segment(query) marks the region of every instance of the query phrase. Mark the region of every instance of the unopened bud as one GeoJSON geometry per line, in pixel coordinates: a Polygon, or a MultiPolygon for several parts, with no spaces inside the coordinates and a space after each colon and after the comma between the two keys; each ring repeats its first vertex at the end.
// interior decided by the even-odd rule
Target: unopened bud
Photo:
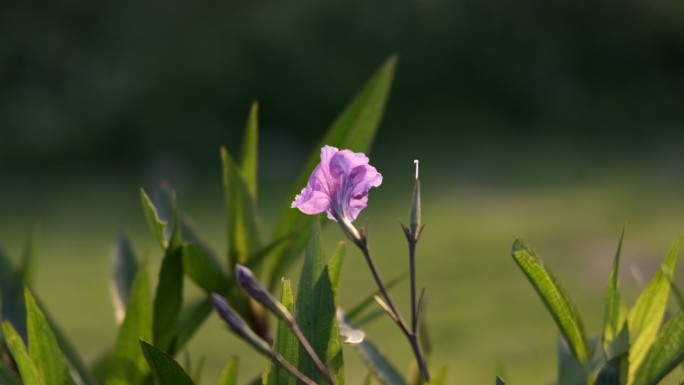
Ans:
{"type": "Polygon", "coordinates": [[[420,191],[419,168],[419,161],[414,159],[415,169],[415,181],[413,193],[411,203],[409,223],[409,227],[411,235],[414,239],[417,239],[421,224],[421,202],[420,191]]]}

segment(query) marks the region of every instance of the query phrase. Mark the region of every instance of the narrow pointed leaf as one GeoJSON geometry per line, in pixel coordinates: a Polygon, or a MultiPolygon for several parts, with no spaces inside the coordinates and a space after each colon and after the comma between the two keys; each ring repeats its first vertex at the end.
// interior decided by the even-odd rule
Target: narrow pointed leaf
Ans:
{"type": "Polygon", "coordinates": [[[606,289],[604,311],[604,324],[602,336],[602,344],[604,355],[608,359],[621,355],[627,351],[629,343],[628,336],[623,330],[626,326],[626,322],[627,308],[622,300],[620,292],[618,288],[618,278],[621,250],[624,237],[624,228],[623,228],[606,289]],[[624,338],[617,338],[622,335],[624,338]]]}
{"type": "Polygon", "coordinates": [[[140,338],[151,340],[152,336],[152,307],[150,303],[150,290],[147,269],[143,266],[139,270],[132,285],[126,310],[126,315],[120,328],[114,350],[110,359],[107,372],[106,385],[140,385],[150,371],[138,342],[140,338]]]}
{"type": "Polygon", "coordinates": [[[241,152],[242,157],[241,166],[241,170],[245,180],[246,185],[253,199],[256,199],[257,195],[258,163],[258,103],[254,102],[251,106],[245,129],[241,152]]]}
{"type": "Polygon", "coordinates": [[[498,375],[496,378],[496,385],[506,385],[505,381],[500,377],[498,375]]]}
{"type": "MultiPolygon", "coordinates": [[[[273,346],[273,350],[280,355],[287,361],[293,365],[296,365],[298,361],[298,355],[299,343],[295,335],[290,328],[289,324],[284,319],[278,319],[276,334],[273,346]]],[[[281,366],[271,362],[268,371],[267,384],[290,385],[297,385],[297,379],[281,366]]],[[[282,285],[280,302],[291,314],[295,313],[293,296],[290,281],[288,280],[283,280],[282,285]]]]}
{"type": "MultiPolygon", "coordinates": [[[[336,326],[336,309],[333,289],[328,268],[324,263],[324,257],[320,242],[320,225],[317,220],[311,230],[311,237],[306,250],[298,288],[296,307],[297,311],[297,321],[305,337],[309,342],[318,356],[324,364],[334,363],[341,359],[341,351],[339,347],[339,333],[336,326]]],[[[300,345],[297,369],[317,383],[325,383],[325,378],[309,356],[303,346],[300,345]]],[[[336,385],[343,385],[344,381],[343,376],[335,377],[336,385]]]]}
{"type": "Polygon", "coordinates": [[[111,252],[112,277],[110,283],[110,290],[117,323],[119,324],[123,321],[130,290],[132,284],[138,269],[138,263],[133,251],[129,238],[125,233],[121,233],[118,238],[111,252]]]}
{"type": "Polygon", "coordinates": [[[635,304],[630,311],[627,318],[628,322],[631,344],[629,351],[629,362],[630,362],[628,383],[631,383],[637,370],[656,338],[665,314],[670,290],[670,281],[673,275],[679,255],[683,233],[681,233],[671,247],[660,267],[638,297],[635,304]]]}
{"type": "Polygon", "coordinates": [[[141,339],[139,343],[145,358],[151,369],[153,374],[158,381],[160,385],[195,385],[192,380],[183,369],[170,355],[158,348],[148,343],[141,339]]]}
{"type": "Polygon", "coordinates": [[[156,208],[149,197],[143,189],[141,189],[141,202],[148,226],[151,231],[163,249],[167,247],[168,242],[165,235],[165,231],[166,223],[159,216],[156,208]]]}
{"type": "Polygon", "coordinates": [[[512,253],[513,259],[532,285],[556,323],[560,331],[577,361],[582,364],[586,364],[590,357],[590,349],[579,314],[553,276],[545,267],[530,247],[521,240],[516,240],[513,245],[512,253]]]}
{"type": "Polygon", "coordinates": [[[179,247],[169,246],[166,250],[159,273],[159,278],[154,301],[153,336],[155,344],[162,349],[174,353],[175,349],[172,345],[175,334],[176,326],[183,302],[183,268],[182,249],[179,247]]]}
{"type": "Polygon", "coordinates": [[[239,357],[233,357],[226,365],[223,369],[219,377],[217,385],[238,385],[238,371],[239,357]]]}
{"type": "Polygon", "coordinates": [[[301,232],[310,226],[313,217],[303,215],[296,210],[290,208],[290,203],[295,196],[305,185],[312,171],[319,161],[320,148],[326,144],[343,149],[350,149],[357,152],[368,152],[376,135],[385,107],[388,97],[397,62],[397,57],[392,55],[377,71],[334,122],[309,157],[307,162],[293,188],[276,228],[275,238],[297,233],[300,239],[294,241],[287,247],[279,248],[277,253],[271,256],[272,263],[269,273],[269,288],[275,287],[279,278],[304,248],[306,236],[301,232]]]}
{"type": "Polygon", "coordinates": [[[256,203],[250,192],[244,177],[227,150],[222,148],[221,153],[223,172],[224,195],[226,208],[228,237],[228,255],[229,267],[232,271],[236,263],[245,264],[249,256],[261,248],[256,209],[256,203]]]}
{"type": "Polygon", "coordinates": [[[76,380],[77,383],[87,385],[96,385],[97,383],[90,370],[86,366],[83,360],[78,353],[72,343],[71,343],[55,321],[51,316],[39,298],[35,298],[39,308],[44,309],[43,312],[54,334],[60,348],[72,371],[72,376],[77,376],[76,380]]]}
{"type": "Polygon", "coordinates": [[[16,363],[24,385],[48,385],[41,373],[38,369],[34,361],[30,356],[23,341],[10,322],[4,321],[2,325],[5,340],[16,363]]]}
{"type": "Polygon", "coordinates": [[[328,366],[335,381],[336,385],[340,385],[344,384],[344,364],[343,353],[340,341],[340,337],[339,326],[337,322],[338,292],[343,263],[346,255],[346,243],[340,241],[323,273],[327,272],[329,276],[333,299],[331,330],[329,335],[328,348],[327,354],[329,362],[328,366]]]}
{"type": "Polygon", "coordinates": [[[635,377],[633,385],[649,385],[658,383],[672,370],[684,361],[684,312],[679,312],[677,316],[668,321],[664,327],[662,332],[657,339],[649,351],[645,359],[637,371],[635,377]]]}
{"type": "Polygon", "coordinates": [[[385,385],[407,385],[406,381],[396,369],[367,337],[361,343],[354,345],[361,356],[381,383],[385,385]]]}
{"type": "Polygon", "coordinates": [[[188,277],[207,293],[216,292],[223,293],[227,293],[229,279],[218,264],[207,255],[198,245],[193,243],[183,245],[182,249],[183,269],[188,277]]]}
{"type": "Polygon", "coordinates": [[[28,351],[35,364],[37,369],[47,383],[58,385],[73,385],[74,383],[70,376],[68,367],[63,357],[55,336],[50,327],[45,317],[28,289],[25,289],[25,300],[27,309],[28,351]]]}

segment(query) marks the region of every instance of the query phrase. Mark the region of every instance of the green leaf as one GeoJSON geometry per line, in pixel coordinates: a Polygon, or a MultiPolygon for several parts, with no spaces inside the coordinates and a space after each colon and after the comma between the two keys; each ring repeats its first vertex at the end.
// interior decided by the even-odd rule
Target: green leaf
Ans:
{"type": "Polygon", "coordinates": [[[252,196],[242,173],[226,149],[221,147],[221,154],[223,169],[224,194],[226,208],[228,235],[227,239],[229,268],[232,272],[236,263],[246,264],[249,257],[261,248],[256,209],[256,202],[252,196]]]}
{"type": "MultiPolygon", "coordinates": [[[[93,385],[97,384],[93,376],[74,347],[69,341],[47,310],[43,310],[44,314],[54,334],[61,351],[68,362],[72,370],[76,372],[82,384],[89,385],[93,385]]],[[[41,309],[47,309],[37,297],[35,299],[41,309]]]]}
{"type": "Polygon", "coordinates": [[[636,385],[649,385],[658,383],[672,370],[678,365],[684,361],[684,312],[679,312],[675,317],[669,320],[666,324],[641,365],[637,370],[633,384],[636,385]]]}
{"type": "Polygon", "coordinates": [[[118,238],[111,253],[112,274],[111,281],[111,293],[116,319],[119,324],[123,321],[125,314],[125,310],[129,295],[130,289],[138,269],[138,263],[133,251],[129,238],[125,233],[121,233],[118,238]]]}
{"type": "Polygon", "coordinates": [[[670,281],[674,273],[684,232],[676,239],[658,270],[638,297],[635,304],[629,312],[627,318],[631,342],[629,353],[629,359],[630,363],[628,381],[631,384],[636,372],[656,338],[665,314],[670,290],[670,281]]]}
{"type": "Polygon", "coordinates": [[[25,300],[27,309],[28,351],[35,364],[37,369],[47,383],[58,385],[73,385],[74,383],[70,376],[68,367],[63,357],[54,334],[42,312],[28,289],[25,289],[25,300]]]}
{"type": "Polygon", "coordinates": [[[142,384],[149,371],[149,369],[138,342],[140,338],[148,340],[152,339],[152,308],[150,302],[150,290],[146,266],[141,266],[132,285],[126,310],[126,315],[120,328],[114,350],[111,357],[105,385],[135,385],[142,384]]]}
{"type": "Polygon", "coordinates": [[[195,384],[182,368],[170,355],[158,348],[149,344],[142,339],[140,339],[139,343],[145,358],[155,376],[161,385],[193,385],[195,384]]]}
{"type": "MultiPolygon", "coordinates": [[[[311,237],[306,250],[298,288],[296,307],[297,311],[297,322],[301,329],[304,336],[309,342],[318,356],[324,364],[330,363],[336,366],[341,362],[341,350],[339,346],[339,334],[336,324],[336,310],[334,292],[328,267],[324,265],[324,258],[320,240],[320,223],[316,221],[310,231],[311,237]]],[[[300,345],[297,369],[316,383],[323,383],[325,378],[307,353],[304,347],[300,345]]],[[[333,374],[337,385],[343,385],[344,379],[338,371],[333,374]]]]}
{"type": "Polygon", "coordinates": [[[545,267],[530,247],[519,239],[513,243],[512,253],[513,259],[532,285],[547,309],[555,321],[560,331],[577,361],[582,364],[587,364],[590,357],[590,350],[581,320],[577,311],[552,275],[545,267]]]}
{"type": "Polygon", "coordinates": [[[29,354],[23,341],[11,323],[5,320],[2,325],[5,340],[16,363],[24,385],[48,385],[32,358],[29,354]]]}
{"type": "Polygon", "coordinates": [[[604,354],[607,360],[625,353],[629,347],[629,337],[626,331],[627,325],[626,323],[627,309],[622,299],[618,286],[618,278],[621,250],[624,237],[624,227],[622,232],[611,270],[606,290],[604,310],[604,324],[602,336],[602,345],[604,354]]]}
{"type": "Polygon", "coordinates": [[[245,180],[246,185],[254,201],[257,197],[258,167],[258,102],[253,102],[251,106],[245,130],[241,153],[242,157],[241,166],[241,170],[245,180]]]}
{"type": "Polygon", "coordinates": [[[270,268],[268,280],[270,289],[275,287],[279,279],[305,246],[307,237],[302,231],[311,225],[313,217],[303,215],[289,206],[295,196],[306,184],[309,176],[320,160],[320,148],[327,144],[343,149],[349,149],[359,152],[368,152],[376,135],[387,101],[397,62],[397,56],[391,56],[377,71],[334,122],[309,157],[307,162],[291,191],[280,219],[276,227],[275,238],[279,238],[292,234],[297,234],[296,238],[286,247],[279,248],[270,258],[273,262],[270,268]]]}
{"type": "Polygon", "coordinates": [[[338,291],[342,268],[346,253],[346,242],[339,242],[326,268],[327,272],[329,276],[331,288],[333,296],[333,313],[332,324],[329,338],[327,356],[329,360],[328,366],[335,381],[336,385],[344,385],[344,365],[343,354],[340,342],[340,336],[336,313],[338,297],[338,291]]]}
{"type": "Polygon", "coordinates": [[[171,245],[166,249],[159,274],[159,278],[154,301],[153,336],[156,345],[163,349],[174,353],[176,348],[172,346],[175,335],[176,326],[183,302],[183,269],[182,248],[171,245]]]}
{"type": "MultiPolygon", "coordinates": [[[[278,318],[276,334],[273,346],[273,350],[282,356],[288,362],[295,366],[298,361],[298,352],[299,344],[296,337],[285,320],[278,318]]],[[[297,385],[297,379],[281,366],[271,361],[268,369],[265,384],[290,385],[297,385]]],[[[295,314],[294,307],[294,301],[292,293],[290,281],[283,278],[280,302],[291,314],[295,314]]]]}
{"type": "Polygon", "coordinates": [[[182,310],[178,319],[177,337],[175,345],[177,351],[183,348],[199,328],[213,311],[213,306],[210,297],[206,297],[187,304],[182,310]]]}
{"type": "Polygon", "coordinates": [[[227,294],[229,288],[228,284],[229,280],[222,270],[220,266],[212,259],[196,244],[192,243],[182,245],[183,269],[188,277],[207,293],[216,292],[227,294]]]}
{"type": "Polygon", "coordinates": [[[501,377],[497,376],[496,379],[496,385],[506,385],[504,380],[501,377]]]}
{"type": "Polygon", "coordinates": [[[223,369],[220,375],[217,385],[238,385],[238,371],[239,357],[233,357],[226,365],[223,369]]]}
{"type": "Polygon", "coordinates": [[[407,385],[406,382],[396,369],[367,337],[360,343],[354,345],[361,356],[368,365],[378,379],[385,385],[407,385]]]}
{"type": "Polygon", "coordinates": [[[144,190],[142,187],[140,191],[141,195],[141,202],[148,226],[163,249],[166,249],[168,242],[165,233],[166,222],[161,219],[154,204],[144,190]]]}

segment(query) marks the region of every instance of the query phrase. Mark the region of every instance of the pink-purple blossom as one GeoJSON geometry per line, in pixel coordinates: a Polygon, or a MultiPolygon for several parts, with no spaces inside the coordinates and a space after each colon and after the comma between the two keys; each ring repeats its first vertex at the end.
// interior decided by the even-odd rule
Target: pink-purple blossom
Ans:
{"type": "Polygon", "coordinates": [[[326,212],[329,219],[336,220],[337,217],[353,221],[367,205],[369,188],[380,186],[382,182],[382,177],[373,166],[368,164],[369,160],[363,153],[356,153],[346,149],[342,150],[326,145],[321,150],[321,161],[310,177],[307,184],[293,202],[291,207],[300,209],[305,214],[313,215],[326,212]]]}

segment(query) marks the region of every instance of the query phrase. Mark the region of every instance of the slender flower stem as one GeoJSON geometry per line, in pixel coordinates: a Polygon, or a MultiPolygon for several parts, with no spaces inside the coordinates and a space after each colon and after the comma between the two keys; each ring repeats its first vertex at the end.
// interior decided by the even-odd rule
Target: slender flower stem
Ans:
{"type": "Polygon", "coordinates": [[[331,375],[329,371],[320,359],[309,342],[303,334],[297,323],[296,323],[292,317],[288,320],[291,329],[305,350],[319,370],[325,377],[329,384],[334,385],[334,382],[331,375]]]}
{"type": "Polygon", "coordinates": [[[411,300],[411,305],[412,325],[411,332],[415,335],[418,331],[418,317],[419,317],[417,305],[416,292],[416,279],[415,256],[415,252],[417,243],[414,238],[408,238],[409,252],[410,278],[411,300]]]}
{"type": "Polygon", "coordinates": [[[308,377],[299,371],[280,355],[278,353],[271,351],[269,355],[274,362],[282,367],[304,384],[309,385],[318,385],[312,380],[308,377]]]}
{"type": "MultiPolygon", "coordinates": [[[[363,242],[355,242],[362,252],[382,296],[392,314],[395,321],[409,342],[411,346],[420,371],[427,382],[430,380],[429,372],[418,341],[417,331],[410,330],[396,307],[379,275],[372,258],[370,251],[364,237],[363,242]]],[[[414,304],[412,314],[416,312],[414,304]]],[[[413,322],[417,325],[417,321],[413,322]]]]}

